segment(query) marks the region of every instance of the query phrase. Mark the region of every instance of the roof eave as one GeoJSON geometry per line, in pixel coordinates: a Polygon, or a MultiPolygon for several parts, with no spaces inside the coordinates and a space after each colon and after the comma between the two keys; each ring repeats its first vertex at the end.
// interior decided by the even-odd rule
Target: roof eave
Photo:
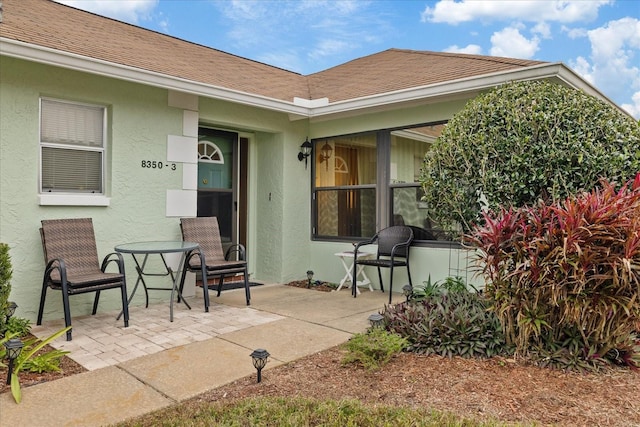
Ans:
{"type": "Polygon", "coordinates": [[[540,64],[508,71],[504,71],[434,84],[364,97],[331,103],[325,106],[318,106],[311,111],[311,117],[313,121],[320,121],[332,118],[349,116],[364,110],[381,111],[394,109],[420,101],[442,99],[458,99],[462,97],[470,97],[477,93],[511,81],[535,80],[555,78],[570,87],[581,90],[604,101],[609,103],[628,115],[628,113],[622,109],[609,98],[561,62],[540,64]]]}
{"type": "Polygon", "coordinates": [[[423,86],[330,103],[326,99],[304,102],[297,98],[290,102],[190,80],[44,47],[7,38],[0,37],[0,52],[4,55],[21,59],[128,81],[256,107],[286,113],[292,121],[308,118],[314,121],[327,120],[331,118],[352,116],[367,111],[384,111],[430,100],[465,97],[510,81],[556,78],[568,86],[582,90],[611,104],[627,115],[629,114],[581,77],[562,63],[545,63],[508,71],[499,72],[423,86]]]}
{"type": "Polygon", "coordinates": [[[0,53],[6,56],[89,73],[153,86],[236,103],[287,113],[293,119],[307,118],[310,114],[310,109],[304,106],[294,105],[294,103],[194,81],[133,67],[48,48],[6,38],[0,38],[0,53]]]}

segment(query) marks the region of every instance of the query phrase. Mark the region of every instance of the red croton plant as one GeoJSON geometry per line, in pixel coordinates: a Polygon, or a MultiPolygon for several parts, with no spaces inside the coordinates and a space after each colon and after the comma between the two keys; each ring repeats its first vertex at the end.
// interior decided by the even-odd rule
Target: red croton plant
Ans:
{"type": "Polygon", "coordinates": [[[612,183],[603,180],[599,188],[555,204],[541,203],[532,207],[513,208],[484,214],[484,224],[477,226],[465,237],[465,241],[477,250],[479,264],[488,284],[485,291],[492,302],[492,308],[501,320],[508,343],[515,346],[517,355],[525,357],[544,365],[551,365],[563,368],[592,369],[611,362],[639,367],[637,334],[640,317],[640,173],[635,178],[619,189],[612,183]]]}

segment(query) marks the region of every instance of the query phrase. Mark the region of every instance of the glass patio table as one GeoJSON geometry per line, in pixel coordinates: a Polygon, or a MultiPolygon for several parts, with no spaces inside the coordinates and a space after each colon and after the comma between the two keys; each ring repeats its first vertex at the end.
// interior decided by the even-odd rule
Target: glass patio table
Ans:
{"type": "Polygon", "coordinates": [[[162,290],[171,291],[170,308],[170,321],[173,322],[173,302],[176,292],[178,296],[178,302],[182,302],[190,309],[189,304],[183,298],[179,288],[180,275],[185,263],[186,254],[192,250],[199,249],[199,245],[193,242],[175,241],[145,241],[141,242],[126,243],[115,246],[114,251],[121,253],[127,253],[131,254],[135,262],[138,275],[135,285],[127,303],[129,304],[134,296],[140,283],[142,283],[145,292],[146,302],[145,307],[148,307],[149,301],[148,290],[162,290]],[[145,272],[145,267],[149,256],[158,254],[161,258],[166,272],[155,273],[145,272]],[[170,276],[172,281],[172,287],[148,287],[144,279],[145,276],[170,276]],[[174,272],[168,265],[163,255],[168,253],[181,253],[178,270],[174,272]],[[137,256],[145,255],[141,264],[137,256]]]}

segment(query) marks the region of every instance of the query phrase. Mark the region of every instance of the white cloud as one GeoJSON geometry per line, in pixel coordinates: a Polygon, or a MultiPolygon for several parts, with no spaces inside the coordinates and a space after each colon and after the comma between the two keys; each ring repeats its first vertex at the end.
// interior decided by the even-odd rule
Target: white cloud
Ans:
{"type": "Polygon", "coordinates": [[[444,52],[454,53],[473,54],[480,55],[482,54],[482,50],[481,46],[473,44],[470,44],[465,47],[459,47],[455,45],[450,46],[445,49],[444,48],[444,52]]]}
{"type": "Polygon", "coordinates": [[[525,38],[515,26],[507,27],[500,31],[493,33],[491,40],[492,46],[489,53],[494,56],[508,57],[526,59],[532,58],[539,49],[540,39],[536,36],[530,39],[525,38]]]}
{"type": "Polygon", "coordinates": [[[549,24],[545,22],[538,22],[531,30],[532,33],[540,35],[542,38],[547,39],[551,38],[551,29],[549,24]]]}
{"type": "Polygon", "coordinates": [[[94,0],[90,1],[84,0],[54,0],[60,3],[80,9],[95,13],[101,15],[131,23],[136,24],[143,20],[148,19],[150,14],[157,5],[160,0],[94,0]]]}
{"type": "Polygon", "coordinates": [[[591,53],[589,59],[580,56],[574,61],[569,61],[569,65],[587,80],[615,99],[628,98],[630,93],[635,91],[632,104],[624,104],[624,107],[636,117],[639,115],[640,97],[637,92],[640,87],[640,19],[626,17],[615,21],[610,21],[604,26],[588,31],[587,34],[591,44],[591,53]]]}
{"type": "Polygon", "coordinates": [[[595,19],[601,6],[612,3],[612,0],[571,1],[553,0],[527,0],[506,2],[502,1],[490,1],[465,0],[459,1],[441,0],[433,7],[426,7],[421,16],[422,22],[429,22],[455,24],[473,21],[493,22],[497,21],[514,20],[534,22],[551,21],[567,23],[581,21],[589,21],[595,19]]]}
{"type": "Polygon", "coordinates": [[[587,29],[583,28],[570,28],[562,25],[561,30],[562,32],[566,32],[569,38],[574,39],[578,38],[585,37],[589,34],[588,33],[587,29]]]}
{"type": "Polygon", "coordinates": [[[634,117],[637,119],[640,119],[640,92],[635,92],[631,98],[633,103],[634,104],[630,104],[624,103],[620,106],[634,117]]]}

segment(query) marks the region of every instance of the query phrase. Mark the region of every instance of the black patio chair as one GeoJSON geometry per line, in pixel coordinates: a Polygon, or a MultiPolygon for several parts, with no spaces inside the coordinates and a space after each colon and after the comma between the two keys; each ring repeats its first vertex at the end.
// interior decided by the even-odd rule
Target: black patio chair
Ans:
{"type": "MultiPolygon", "coordinates": [[[[377,267],[381,291],[384,292],[384,287],[382,277],[381,268],[390,268],[389,298],[389,304],[391,304],[392,296],[394,267],[406,267],[408,276],[409,284],[413,287],[409,265],[409,251],[413,238],[413,232],[411,228],[406,226],[392,226],[379,231],[373,238],[366,241],[359,242],[355,247],[352,277],[356,277],[357,265],[372,266],[377,267]],[[357,255],[361,247],[373,244],[377,244],[378,246],[376,258],[358,259],[357,255]]],[[[352,284],[352,293],[355,298],[357,294],[356,284],[352,284]]]]}
{"type": "MultiPolygon", "coordinates": [[[[122,255],[118,253],[110,253],[105,257],[100,266],[96,245],[92,219],[88,218],[74,219],[41,220],[42,226],[40,231],[46,266],[44,274],[38,315],[37,320],[37,325],[41,325],[42,321],[47,289],[61,290],[62,294],[65,323],[66,328],[71,326],[71,319],[69,301],[69,296],[84,293],[95,292],[92,315],[96,314],[101,290],[120,288],[124,317],[124,326],[128,327],[129,318],[124,263],[122,255]],[[118,273],[105,272],[108,265],[113,262],[118,266],[118,273]]],[[[66,333],[67,342],[72,340],[72,329],[66,333]]]]}
{"type": "Polygon", "coordinates": [[[192,251],[186,254],[185,265],[183,269],[180,284],[180,291],[182,292],[187,271],[201,273],[205,306],[205,311],[209,311],[208,278],[219,278],[217,289],[217,297],[221,294],[224,278],[239,274],[243,275],[246,300],[246,304],[250,306],[250,287],[248,279],[247,265],[245,247],[240,244],[233,245],[224,253],[220,235],[218,222],[216,217],[198,217],[194,218],[181,218],[181,230],[184,241],[199,243],[200,249],[192,251]]]}

